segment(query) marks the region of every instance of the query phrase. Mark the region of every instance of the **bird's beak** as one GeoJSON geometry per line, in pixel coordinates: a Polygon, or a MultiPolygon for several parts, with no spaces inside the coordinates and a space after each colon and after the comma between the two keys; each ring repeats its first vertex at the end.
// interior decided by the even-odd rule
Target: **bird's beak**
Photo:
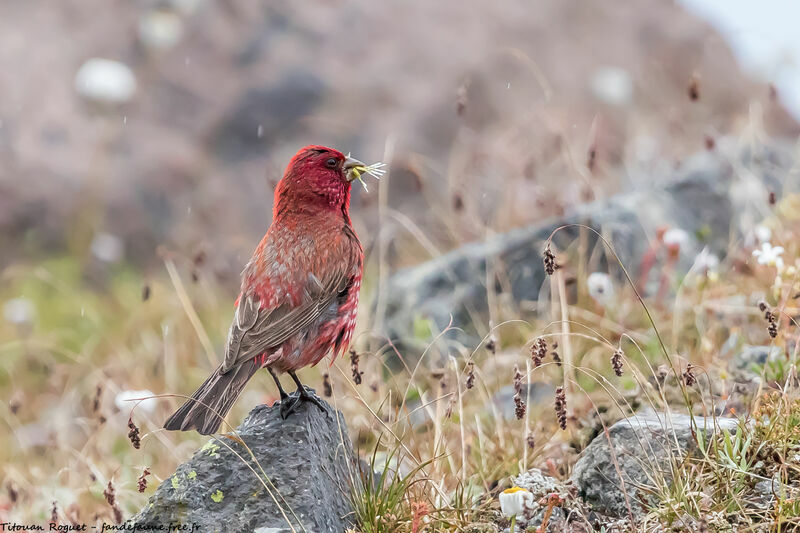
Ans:
{"type": "Polygon", "coordinates": [[[344,162],[343,169],[344,169],[347,181],[352,181],[358,179],[362,173],[366,170],[367,166],[362,162],[354,158],[347,156],[344,162]]]}

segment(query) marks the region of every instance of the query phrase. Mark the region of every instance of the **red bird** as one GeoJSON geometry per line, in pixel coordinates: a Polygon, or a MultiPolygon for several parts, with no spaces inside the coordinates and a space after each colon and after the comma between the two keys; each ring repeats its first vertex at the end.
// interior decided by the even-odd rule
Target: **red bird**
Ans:
{"type": "Polygon", "coordinates": [[[313,390],[303,387],[295,373],[298,369],[316,364],[330,351],[334,358],[348,347],[354,329],[363,267],[362,246],[352,227],[349,212],[351,181],[358,178],[365,165],[333,149],[320,146],[306,146],[293,157],[276,189],[272,222],[242,274],[241,288],[223,362],[180,409],[167,420],[164,427],[169,430],[195,430],[205,435],[215,432],[250,378],[261,368],[266,368],[276,382],[281,398],[281,414],[284,419],[304,400],[323,406],[313,390]],[[277,374],[287,372],[297,385],[297,391],[289,396],[281,386],[277,374]]]}

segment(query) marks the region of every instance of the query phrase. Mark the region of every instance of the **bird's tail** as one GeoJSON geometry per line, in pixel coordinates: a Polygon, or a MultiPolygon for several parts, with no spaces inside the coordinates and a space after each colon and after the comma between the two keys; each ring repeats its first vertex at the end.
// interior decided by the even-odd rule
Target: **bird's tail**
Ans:
{"type": "Polygon", "coordinates": [[[225,416],[232,406],[249,380],[261,366],[254,358],[224,373],[218,368],[194,393],[164,424],[164,429],[185,431],[196,429],[200,434],[205,435],[215,433],[220,426],[225,416]]]}

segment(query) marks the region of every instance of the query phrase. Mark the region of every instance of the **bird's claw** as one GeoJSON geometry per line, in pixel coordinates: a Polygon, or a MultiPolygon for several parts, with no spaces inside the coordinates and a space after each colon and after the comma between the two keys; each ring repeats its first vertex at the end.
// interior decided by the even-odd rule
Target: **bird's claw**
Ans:
{"type": "Polygon", "coordinates": [[[285,399],[280,402],[280,415],[283,420],[286,420],[296,409],[299,404],[299,397],[292,394],[285,399]]]}
{"type": "Polygon", "coordinates": [[[328,415],[328,411],[325,407],[324,402],[320,399],[312,388],[304,386],[302,391],[296,391],[290,395],[286,399],[281,401],[280,414],[283,420],[287,419],[303,402],[309,402],[314,404],[317,406],[328,415]]]}

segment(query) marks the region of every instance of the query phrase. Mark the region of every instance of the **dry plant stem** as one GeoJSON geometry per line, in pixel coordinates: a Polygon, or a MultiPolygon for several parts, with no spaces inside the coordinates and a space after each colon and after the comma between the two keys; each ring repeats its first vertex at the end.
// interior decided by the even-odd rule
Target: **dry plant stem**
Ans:
{"type": "Polygon", "coordinates": [[[648,339],[647,336],[635,331],[630,331],[620,324],[608,318],[599,315],[591,310],[575,306],[570,308],[570,316],[574,319],[569,322],[574,325],[580,325],[584,324],[577,319],[586,321],[608,330],[619,336],[626,334],[634,337],[640,342],[646,343],[648,339]]]}
{"type": "MultiPolygon", "coordinates": [[[[497,296],[495,288],[496,284],[493,280],[497,279],[494,273],[495,269],[496,257],[493,256],[487,257],[485,265],[485,281],[487,301],[487,305],[489,317],[489,336],[494,329],[495,320],[497,312],[497,296]]],[[[487,229],[484,239],[487,240],[492,236],[492,232],[487,229]]]]}
{"type": "Polygon", "coordinates": [[[404,227],[405,227],[409,234],[415,238],[423,248],[427,251],[431,258],[438,257],[444,253],[440,250],[418,225],[411,220],[407,215],[390,207],[385,207],[386,215],[393,218],[404,227]]]}
{"type": "Polygon", "coordinates": [[[564,387],[567,394],[572,392],[570,383],[575,380],[572,349],[571,347],[568,308],[566,296],[566,287],[562,270],[557,270],[555,276],[557,281],[559,296],[559,303],[561,319],[561,344],[564,348],[564,387]]]}
{"type": "MultiPolygon", "coordinates": [[[[674,348],[679,349],[679,326],[683,311],[690,308],[690,306],[684,306],[683,303],[684,294],[686,286],[685,281],[689,275],[696,272],[697,261],[695,261],[685,276],[683,276],[676,292],[672,313],[672,326],[671,345],[674,348]]],[[[701,302],[705,300],[705,290],[703,290],[700,299],[701,302]]]]}
{"type": "MultiPolygon", "coordinates": [[[[429,408],[433,404],[450,398],[449,397],[455,393],[450,393],[440,396],[428,401],[423,398],[420,405],[401,418],[397,417],[393,422],[391,420],[391,413],[387,414],[387,422],[391,422],[393,426],[410,418],[414,413],[420,411],[426,411],[431,418],[433,416],[429,408]]],[[[391,407],[390,397],[385,402],[381,404],[381,408],[385,404],[391,407]]]]}
{"type": "Polygon", "coordinates": [[[164,262],[168,273],[181,303],[206,353],[209,363],[213,369],[219,364],[212,343],[205,330],[182,282],[173,261],[169,258],[164,258],[164,262]]]}
{"type": "MultiPolygon", "coordinates": [[[[435,404],[435,413],[428,413],[434,427],[434,437],[431,443],[431,458],[440,455],[440,445],[446,454],[447,451],[445,441],[445,436],[443,431],[441,422],[444,417],[443,410],[443,402],[437,401],[435,404]]],[[[441,463],[436,461],[433,465],[433,471],[432,473],[433,479],[441,479],[443,476],[441,470],[441,463]]],[[[425,401],[426,397],[426,393],[421,393],[421,400],[425,401]]]]}
{"type": "MultiPolygon", "coordinates": [[[[487,382],[481,370],[476,365],[475,369],[475,373],[479,380],[480,387],[474,387],[483,393],[485,400],[491,409],[493,419],[499,423],[502,419],[496,405],[488,391],[486,384],[487,382]]],[[[505,448],[506,444],[505,433],[505,426],[501,425],[495,435],[497,439],[498,443],[501,448],[505,448]]]]}
{"type": "Polygon", "coordinates": [[[466,471],[467,467],[466,456],[466,443],[464,429],[462,392],[460,384],[460,374],[456,359],[451,356],[451,360],[454,370],[455,384],[457,395],[459,414],[459,424],[461,443],[461,473],[462,483],[466,486],[466,471]]]}
{"type": "MultiPolygon", "coordinates": [[[[391,178],[391,173],[387,173],[383,178],[383,183],[378,189],[378,216],[379,224],[377,240],[378,244],[378,287],[374,318],[374,326],[376,330],[382,331],[385,316],[386,306],[386,302],[384,297],[386,281],[389,273],[387,258],[388,244],[384,221],[386,217],[386,212],[388,204],[388,197],[389,181],[391,178]]],[[[385,161],[390,161],[393,154],[393,143],[391,139],[387,139],[385,145],[384,153],[385,161]]]]}
{"type": "Polygon", "coordinates": [[[450,321],[447,327],[434,338],[432,342],[428,345],[419,358],[409,376],[409,381],[403,394],[403,400],[401,403],[400,408],[401,412],[405,406],[406,399],[409,395],[409,392],[414,381],[418,370],[422,364],[427,355],[430,351],[432,346],[449,331],[452,329],[452,315],[450,321]]]}
{"type": "Polygon", "coordinates": [[[500,54],[506,54],[518,60],[522,64],[527,67],[534,76],[542,91],[545,102],[549,102],[553,94],[553,90],[544,72],[534,60],[527,54],[518,48],[512,47],[504,47],[496,51],[500,54]]]}
{"type": "MultiPolygon", "coordinates": [[[[526,389],[525,400],[526,406],[530,407],[530,376],[531,372],[530,359],[526,359],[526,364],[525,383],[526,389]]],[[[523,437],[523,441],[526,441],[530,433],[530,421],[529,423],[531,409],[527,407],[525,415],[525,429],[523,437]]],[[[523,442],[523,457],[522,472],[527,472],[528,470],[527,466],[528,460],[528,447],[527,442],[523,442]]]]}
{"type": "Polygon", "coordinates": [[[670,254],[667,259],[666,263],[663,267],[659,283],[659,287],[656,299],[656,305],[659,307],[663,306],[666,297],[669,289],[670,284],[674,276],[675,267],[677,260],[677,256],[670,254]]]}

